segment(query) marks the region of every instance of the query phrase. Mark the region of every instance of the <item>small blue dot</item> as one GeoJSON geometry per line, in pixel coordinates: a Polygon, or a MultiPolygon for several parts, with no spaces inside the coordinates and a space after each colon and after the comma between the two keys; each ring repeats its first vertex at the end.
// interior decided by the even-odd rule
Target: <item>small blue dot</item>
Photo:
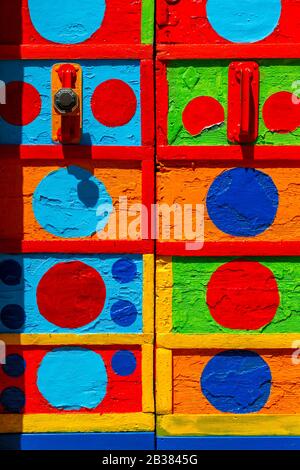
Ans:
{"type": "Polygon", "coordinates": [[[201,378],[201,386],[202,392],[209,402],[218,410],[222,412],[241,414],[257,412],[265,405],[268,400],[270,394],[272,378],[270,368],[263,358],[258,354],[252,351],[242,350],[231,350],[216,354],[207,364],[204,369],[201,378]]]}
{"type": "Polygon", "coordinates": [[[116,352],[112,358],[111,364],[114,371],[117,375],[122,376],[126,376],[130,375],[135,371],[136,367],[136,359],[133,353],[129,351],[125,350],[121,351],[116,352]]]}
{"type": "Polygon", "coordinates": [[[128,283],[132,281],[133,281],[136,276],[137,272],[137,268],[135,263],[132,260],[124,258],[126,259],[121,259],[117,261],[113,264],[112,270],[112,274],[114,278],[115,279],[120,283],[128,283]]]}
{"type": "Polygon", "coordinates": [[[3,283],[10,286],[14,286],[20,284],[20,283],[22,276],[22,268],[20,264],[16,261],[12,259],[7,259],[9,260],[2,261],[0,264],[0,278],[3,283]]]}
{"type": "Polygon", "coordinates": [[[25,370],[25,362],[22,356],[21,356],[17,354],[11,354],[6,357],[6,362],[2,367],[5,374],[11,377],[19,377],[23,375],[25,370]]]}
{"type": "Polygon", "coordinates": [[[273,223],[277,212],[279,201],[278,191],[271,177],[263,172],[250,168],[234,168],[223,172],[215,178],[208,191],[206,202],[209,216],[218,229],[230,235],[241,237],[253,237],[267,230],[273,223]]]}
{"type": "Polygon", "coordinates": [[[132,325],[136,321],[137,315],[137,310],[135,306],[129,301],[122,300],[115,302],[112,306],[110,311],[111,317],[114,322],[115,323],[120,326],[125,327],[132,325]]]}
{"type": "Polygon", "coordinates": [[[5,411],[13,413],[21,413],[23,408],[24,408],[25,402],[25,397],[24,392],[20,389],[16,387],[10,387],[3,390],[0,397],[0,401],[5,410],[5,411]]]}
{"type": "Polygon", "coordinates": [[[0,318],[2,323],[5,327],[13,330],[17,330],[19,329],[24,325],[25,321],[25,313],[24,309],[20,305],[14,304],[9,304],[5,306],[4,306],[2,310],[1,311],[0,318]]]}

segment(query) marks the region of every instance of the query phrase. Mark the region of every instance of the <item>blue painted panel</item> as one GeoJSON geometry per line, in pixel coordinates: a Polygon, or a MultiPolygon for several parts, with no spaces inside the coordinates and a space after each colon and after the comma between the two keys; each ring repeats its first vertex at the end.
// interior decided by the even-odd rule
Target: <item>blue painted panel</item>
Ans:
{"type": "Polygon", "coordinates": [[[104,0],[84,0],[84,9],[82,0],[50,0],[28,0],[29,11],[33,25],[42,37],[50,41],[62,44],[74,44],[83,42],[92,36],[92,34],[100,28],[103,20],[106,6],[104,0]]]}
{"type": "MultiPolygon", "coordinates": [[[[83,60],[75,62],[82,66],[83,80],[83,131],[81,144],[88,145],[101,145],[136,146],[141,145],[141,120],[140,97],[140,61],[116,61],[110,60],[94,61],[83,60]],[[122,80],[130,86],[136,95],[137,103],[136,113],[128,123],[122,126],[110,128],[103,125],[93,116],[91,105],[91,99],[96,88],[99,84],[110,79],[122,80]]],[[[9,124],[0,117],[0,144],[54,145],[51,135],[51,114],[52,110],[51,91],[51,70],[53,65],[60,61],[48,61],[44,60],[34,61],[27,60],[23,61],[0,61],[0,78],[6,83],[13,81],[23,81],[29,83],[39,91],[42,102],[41,113],[34,121],[27,125],[22,127],[9,124]]],[[[73,61],[62,61],[65,63],[73,61]]]]}
{"type": "Polygon", "coordinates": [[[289,436],[251,437],[246,436],[244,437],[227,436],[211,437],[169,437],[157,437],[157,449],[160,450],[239,450],[300,450],[300,437],[289,436]]]}
{"type": "Polygon", "coordinates": [[[5,325],[0,320],[0,332],[48,333],[138,333],[142,332],[142,311],[143,259],[141,255],[82,255],[60,254],[51,255],[45,254],[32,254],[30,255],[0,255],[0,318],[5,318],[5,325]],[[43,316],[39,314],[36,297],[36,291],[39,281],[48,270],[56,264],[69,261],[80,261],[96,269],[102,277],[106,287],[106,299],[104,307],[98,318],[89,324],[75,329],[61,328],[47,321],[43,316]],[[135,318],[131,317],[134,323],[127,322],[113,321],[111,314],[114,310],[113,306],[121,300],[131,302],[136,308],[137,314],[135,318]],[[134,263],[136,267],[136,274],[134,278],[129,277],[127,283],[121,282],[113,276],[113,266],[120,260],[127,260],[134,263]],[[24,275],[16,271],[17,263],[24,275]],[[10,259],[12,264],[7,264],[10,259]],[[25,324],[22,323],[25,316],[25,324]]]}
{"type": "Polygon", "coordinates": [[[47,434],[6,434],[0,435],[0,450],[155,450],[155,438],[154,433],[139,433],[125,432],[123,433],[67,433],[55,434],[51,433],[47,434]]]}

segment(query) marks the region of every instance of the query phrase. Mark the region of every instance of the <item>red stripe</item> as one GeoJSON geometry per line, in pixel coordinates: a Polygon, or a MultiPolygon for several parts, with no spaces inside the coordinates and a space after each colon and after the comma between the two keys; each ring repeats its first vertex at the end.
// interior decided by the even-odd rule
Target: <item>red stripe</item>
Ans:
{"type": "Polygon", "coordinates": [[[157,57],[161,60],[188,59],[216,59],[220,58],[235,59],[286,58],[300,58],[300,51],[299,44],[222,44],[161,44],[157,46],[157,57]]]}
{"type": "Polygon", "coordinates": [[[141,86],[141,117],[142,139],[142,145],[144,146],[149,145],[153,146],[155,129],[154,128],[154,90],[153,67],[153,60],[142,60],[140,64],[141,86]]]}
{"type": "Polygon", "coordinates": [[[181,163],[194,161],[201,162],[209,162],[211,164],[218,162],[226,162],[229,166],[230,162],[236,163],[242,163],[243,165],[252,166],[257,163],[262,164],[265,162],[270,166],[275,166],[279,164],[282,166],[293,166],[300,162],[300,155],[299,146],[269,146],[233,145],[230,146],[159,146],[157,150],[157,157],[158,161],[182,162],[181,163]]]}
{"type": "Polygon", "coordinates": [[[169,94],[167,78],[167,67],[165,63],[161,62],[156,62],[156,69],[157,70],[156,77],[156,130],[157,134],[156,137],[158,146],[165,145],[168,143],[167,133],[168,131],[168,125],[167,127],[168,120],[169,94]]]}
{"type": "Polygon", "coordinates": [[[202,249],[194,250],[187,250],[186,243],[184,242],[157,242],[157,254],[167,256],[198,256],[202,257],[207,256],[300,256],[300,242],[296,241],[288,242],[249,242],[205,242],[202,249]]]}
{"type": "Polygon", "coordinates": [[[133,147],[111,146],[98,146],[68,145],[67,146],[57,145],[1,145],[2,157],[14,158],[18,158],[26,160],[47,160],[52,159],[61,160],[77,158],[84,158],[88,160],[120,161],[124,160],[139,161],[153,159],[153,148],[149,146],[147,147],[133,147]]]}
{"type": "Polygon", "coordinates": [[[144,220],[144,212],[142,218],[143,238],[150,238],[151,233],[152,221],[152,204],[154,204],[155,190],[155,182],[154,161],[149,160],[142,163],[142,200],[143,204],[147,209],[146,220],[144,220]]]}
{"type": "Polygon", "coordinates": [[[154,243],[150,240],[137,240],[139,241],[127,240],[114,241],[106,240],[81,240],[83,241],[63,240],[35,241],[27,241],[5,240],[1,242],[1,252],[4,253],[99,253],[127,253],[150,254],[154,253],[154,243]]]}
{"type": "Polygon", "coordinates": [[[93,45],[89,44],[71,45],[56,45],[52,44],[34,45],[24,44],[26,45],[6,45],[0,46],[0,59],[50,59],[48,60],[59,59],[65,60],[70,59],[109,59],[113,58],[120,59],[152,59],[152,45],[124,44],[105,44],[93,45]]]}

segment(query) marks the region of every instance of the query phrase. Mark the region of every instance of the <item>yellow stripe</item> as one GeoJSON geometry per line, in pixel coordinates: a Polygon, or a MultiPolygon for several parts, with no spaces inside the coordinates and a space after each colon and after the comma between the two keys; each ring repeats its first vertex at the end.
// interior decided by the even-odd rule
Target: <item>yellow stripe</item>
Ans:
{"type": "Polygon", "coordinates": [[[17,433],[21,432],[25,433],[48,432],[117,432],[154,431],[154,415],[149,413],[106,414],[102,415],[98,414],[76,414],[30,414],[21,416],[13,414],[4,415],[0,427],[0,433],[17,433]]]}
{"type": "Polygon", "coordinates": [[[139,345],[153,342],[153,336],[149,334],[79,334],[23,334],[19,335],[13,334],[4,334],[0,336],[0,340],[4,341],[7,345],[83,345],[139,345]]]}
{"type": "Polygon", "coordinates": [[[146,344],[142,346],[142,408],[143,412],[147,412],[154,413],[154,401],[153,378],[153,345],[146,344]]]}
{"type": "Polygon", "coordinates": [[[159,347],[171,349],[183,349],[187,348],[206,349],[215,348],[226,349],[230,348],[239,349],[245,349],[249,348],[258,349],[262,348],[273,349],[294,349],[293,342],[299,340],[299,334],[256,334],[252,335],[234,334],[200,334],[196,335],[174,334],[159,334],[157,338],[157,343],[159,347]]]}
{"type": "Polygon", "coordinates": [[[173,284],[172,265],[172,257],[162,257],[156,260],[156,328],[158,333],[167,333],[172,331],[172,288],[173,284]]]}
{"type": "Polygon", "coordinates": [[[191,435],[195,436],[224,435],[245,435],[249,436],[260,435],[300,435],[300,415],[167,415],[165,416],[159,416],[157,422],[157,427],[158,435],[191,435]]]}
{"type": "Polygon", "coordinates": [[[150,254],[145,254],[143,257],[143,330],[145,334],[154,334],[154,255],[150,254]]]}
{"type": "Polygon", "coordinates": [[[157,349],[156,354],[156,413],[161,414],[172,413],[172,383],[173,379],[172,366],[172,351],[165,349],[157,349]]]}

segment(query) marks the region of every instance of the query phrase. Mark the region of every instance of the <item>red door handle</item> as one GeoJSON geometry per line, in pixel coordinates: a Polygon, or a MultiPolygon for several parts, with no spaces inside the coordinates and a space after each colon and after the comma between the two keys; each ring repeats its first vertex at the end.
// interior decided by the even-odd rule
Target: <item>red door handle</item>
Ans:
{"type": "Polygon", "coordinates": [[[53,76],[53,85],[56,89],[53,89],[53,100],[55,117],[53,121],[55,125],[53,128],[53,139],[63,144],[72,144],[80,142],[81,132],[81,100],[80,96],[81,92],[81,72],[80,67],[75,64],[59,64],[54,67],[53,76]]]}
{"type": "Polygon", "coordinates": [[[251,95],[252,89],[251,91],[252,71],[247,67],[241,70],[240,76],[241,104],[240,130],[240,133],[243,135],[248,136],[250,131],[250,105],[251,95]]]}
{"type": "Polygon", "coordinates": [[[238,143],[252,143],[257,139],[258,133],[258,115],[259,93],[259,71],[258,64],[254,62],[234,62],[230,64],[229,73],[228,104],[228,139],[233,142],[238,143]]]}

